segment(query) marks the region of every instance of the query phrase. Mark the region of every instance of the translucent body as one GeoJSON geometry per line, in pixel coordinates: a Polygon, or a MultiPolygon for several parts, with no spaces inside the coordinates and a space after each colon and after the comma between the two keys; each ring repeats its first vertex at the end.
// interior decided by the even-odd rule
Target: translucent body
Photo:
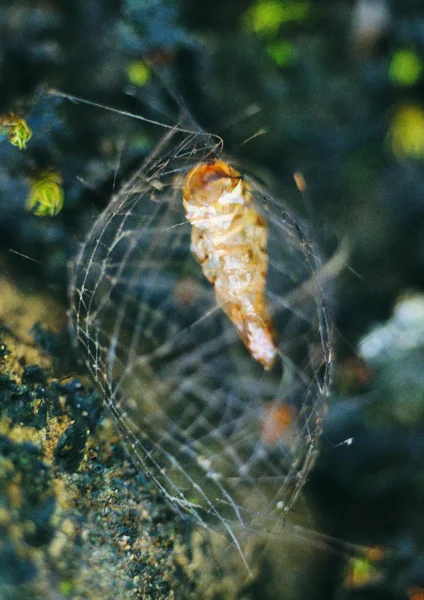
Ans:
{"type": "Polygon", "coordinates": [[[201,265],[205,276],[214,285],[216,300],[231,320],[252,356],[267,369],[272,368],[278,351],[273,340],[271,321],[265,305],[265,288],[268,265],[268,258],[266,249],[267,239],[267,227],[264,220],[255,209],[250,187],[236,170],[222,160],[216,160],[193,167],[185,178],[183,189],[183,199],[186,216],[192,225],[191,248],[201,265]]]}

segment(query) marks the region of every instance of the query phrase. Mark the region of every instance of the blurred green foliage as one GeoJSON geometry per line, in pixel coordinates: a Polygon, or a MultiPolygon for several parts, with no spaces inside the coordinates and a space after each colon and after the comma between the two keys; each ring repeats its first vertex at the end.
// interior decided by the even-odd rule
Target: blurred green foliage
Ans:
{"type": "Polygon", "coordinates": [[[422,74],[423,68],[423,64],[419,56],[413,51],[409,49],[398,49],[393,55],[389,69],[389,77],[392,82],[401,86],[409,86],[417,83],[422,74]]]}
{"type": "Polygon", "coordinates": [[[277,0],[263,0],[254,3],[244,16],[244,24],[247,30],[263,36],[267,36],[271,37],[278,35],[280,28],[283,24],[301,22],[307,20],[311,12],[311,2],[302,1],[280,2],[277,0]]]}

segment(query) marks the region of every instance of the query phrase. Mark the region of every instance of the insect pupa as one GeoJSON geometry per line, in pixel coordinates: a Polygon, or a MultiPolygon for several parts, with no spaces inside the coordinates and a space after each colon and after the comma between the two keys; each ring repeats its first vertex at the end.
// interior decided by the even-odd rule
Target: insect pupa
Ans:
{"type": "Polygon", "coordinates": [[[236,170],[222,160],[215,160],[195,166],[185,177],[182,194],[186,216],[192,225],[191,250],[201,265],[205,276],[214,286],[216,299],[232,322],[252,356],[267,369],[271,368],[275,361],[277,350],[273,338],[271,321],[265,303],[265,290],[268,259],[266,248],[267,238],[267,226],[262,216],[255,210],[250,187],[236,170]]]}

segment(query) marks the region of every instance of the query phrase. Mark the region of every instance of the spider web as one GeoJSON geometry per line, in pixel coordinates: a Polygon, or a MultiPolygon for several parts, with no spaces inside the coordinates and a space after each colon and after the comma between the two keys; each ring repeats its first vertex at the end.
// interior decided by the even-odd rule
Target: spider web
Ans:
{"type": "Polygon", "coordinates": [[[190,250],[191,227],[184,215],[180,188],[185,174],[196,164],[222,156],[222,142],[207,133],[175,127],[167,133],[149,159],[120,190],[94,224],[71,267],[70,289],[70,318],[74,335],[90,370],[120,428],[128,448],[139,466],[176,508],[190,514],[197,523],[211,530],[225,530],[243,555],[243,539],[250,531],[271,529],[281,522],[300,492],[316,456],[331,373],[331,334],[320,279],[320,261],[313,245],[282,201],[274,198],[249,178],[257,208],[267,222],[269,265],[266,290],[267,304],[275,329],[279,355],[276,365],[268,372],[250,356],[225,313],[216,303],[214,292],[190,250]],[[283,426],[276,416],[284,407],[292,418],[283,426]]]}

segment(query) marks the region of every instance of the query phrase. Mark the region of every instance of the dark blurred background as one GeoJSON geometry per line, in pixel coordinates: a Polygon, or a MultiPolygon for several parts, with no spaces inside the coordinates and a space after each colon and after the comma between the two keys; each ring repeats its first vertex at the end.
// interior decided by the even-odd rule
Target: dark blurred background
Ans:
{"type": "Polygon", "coordinates": [[[331,399],[321,459],[310,481],[310,494],[323,525],[335,537],[382,549],[376,577],[365,575],[359,586],[334,571],[319,598],[423,598],[424,576],[424,411],[423,338],[423,300],[419,293],[424,283],[424,10],[422,0],[217,0],[208,3],[191,0],[72,0],[68,2],[49,0],[0,2],[0,116],[13,112],[25,118],[33,133],[24,151],[9,143],[4,129],[0,144],[0,250],[4,267],[25,289],[46,289],[66,304],[67,265],[94,216],[106,205],[113,191],[142,159],[148,156],[163,133],[160,128],[99,108],[73,102],[48,92],[53,89],[174,125],[184,105],[201,127],[224,137],[226,151],[259,174],[308,221],[308,233],[321,248],[325,260],[344,242],[349,249],[348,268],[341,269],[331,283],[328,300],[336,322],[338,362],[335,391],[331,399]],[[27,195],[46,170],[54,170],[63,182],[64,208],[55,218],[38,218],[26,210],[27,195]],[[307,182],[306,198],[296,189],[292,175],[299,170],[307,182]],[[358,344],[373,330],[371,341],[358,358],[358,344]],[[353,445],[334,448],[352,436],[353,445]],[[392,317],[395,305],[407,308],[392,317]],[[414,301],[399,305],[403,297],[414,301]]]}

